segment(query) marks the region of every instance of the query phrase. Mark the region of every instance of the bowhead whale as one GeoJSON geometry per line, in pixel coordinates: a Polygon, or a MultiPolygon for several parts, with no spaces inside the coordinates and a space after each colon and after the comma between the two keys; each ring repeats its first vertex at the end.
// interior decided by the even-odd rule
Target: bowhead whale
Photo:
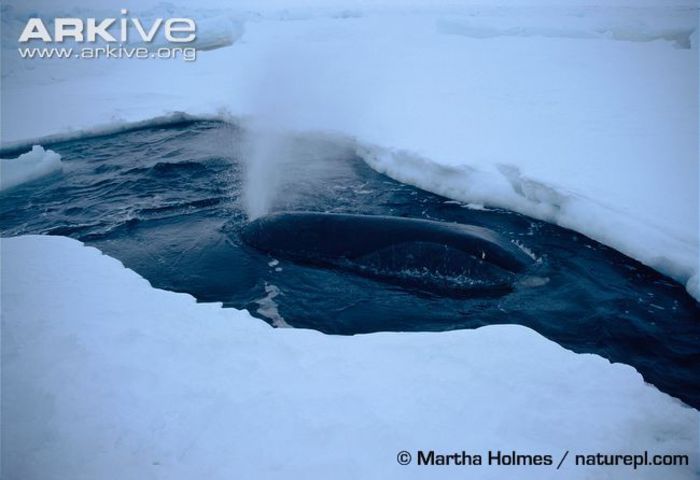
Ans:
{"type": "Polygon", "coordinates": [[[343,269],[377,279],[433,291],[456,293],[466,293],[482,290],[501,290],[511,288],[518,274],[524,272],[533,262],[522,250],[493,231],[483,227],[410,218],[367,215],[303,212],[282,212],[268,215],[252,221],[243,228],[240,235],[245,243],[263,252],[296,262],[343,269]]]}

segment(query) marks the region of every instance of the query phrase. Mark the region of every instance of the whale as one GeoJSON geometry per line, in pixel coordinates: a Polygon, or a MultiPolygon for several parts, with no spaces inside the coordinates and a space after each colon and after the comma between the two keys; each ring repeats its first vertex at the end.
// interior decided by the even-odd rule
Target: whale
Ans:
{"type": "Polygon", "coordinates": [[[512,289],[517,278],[528,270],[533,261],[523,250],[494,231],[480,226],[402,217],[337,213],[298,212],[277,212],[256,219],[243,226],[239,236],[246,245],[269,255],[301,264],[344,270],[382,281],[436,293],[468,294],[480,291],[500,291],[512,289]]]}

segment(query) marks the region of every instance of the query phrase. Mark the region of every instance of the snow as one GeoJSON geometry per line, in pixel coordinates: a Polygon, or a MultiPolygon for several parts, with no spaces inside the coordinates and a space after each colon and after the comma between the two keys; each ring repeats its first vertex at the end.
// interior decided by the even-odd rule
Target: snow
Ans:
{"type": "MultiPolygon", "coordinates": [[[[697,2],[625,2],[585,5],[591,2],[559,2],[555,7],[517,0],[501,6],[387,0],[383,2],[239,2],[232,4],[210,1],[196,8],[168,4],[128,5],[134,15],[190,15],[197,18],[200,46],[215,45],[217,49],[199,52],[196,63],[173,60],[20,60],[13,51],[18,32],[32,5],[3,5],[3,36],[2,145],[9,148],[28,146],[41,138],[57,139],[115,131],[153,119],[158,123],[182,116],[216,118],[279,130],[330,133],[352,139],[369,165],[397,179],[469,204],[507,208],[579,231],[642,262],[686,285],[689,292],[698,298],[699,247],[698,172],[698,97],[697,2]]],[[[122,4],[106,1],[74,8],[83,15],[91,8],[113,14],[122,4]]]]}
{"type": "Polygon", "coordinates": [[[34,145],[32,150],[13,159],[0,159],[0,191],[5,190],[26,183],[62,170],[61,158],[60,155],[50,150],[46,150],[40,146],[34,145]]]}
{"type": "MultiPolygon", "coordinates": [[[[633,368],[592,355],[576,355],[522,326],[508,325],[442,333],[386,333],[346,337],[296,329],[275,329],[239,310],[220,308],[220,304],[199,304],[188,295],[153,289],[147,281],[97,250],[64,237],[28,236],[0,239],[2,252],[3,478],[81,479],[188,478],[501,478],[514,467],[400,467],[394,458],[400,450],[432,449],[446,453],[466,451],[485,455],[488,449],[553,455],[557,464],[566,449],[572,451],[562,467],[517,467],[518,478],[624,478],[631,475],[630,467],[577,467],[571,462],[575,453],[697,453],[699,413],[647,384],[633,368]]],[[[662,467],[664,479],[693,478],[697,464],[685,467],[662,467]]],[[[635,478],[658,478],[660,467],[644,467],[634,472],[635,478]]]]}
{"type": "MultiPolygon", "coordinates": [[[[32,151],[2,162],[1,190],[60,171],[60,155],[36,145],[194,119],[223,119],[249,128],[253,145],[268,145],[270,132],[310,132],[350,142],[370,166],[400,181],[444,195],[470,208],[506,208],[574,229],[639,260],[685,284],[690,294],[700,300],[698,184],[698,2],[548,2],[547,7],[521,0],[508,0],[501,6],[420,0],[223,2],[207,0],[194,7],[139,0],[61,1],[30,0],[2,2],[1,146],[32,151]],[[114,16],[124,7],[144,19],[177,15],[198,19],[197,60],[18,60],[15,42],[27,17],[39,10],[42,16],[114,16]]],[[[632,474],[628,467],[575,467],[571,460],[575,453],[687,453],[697,462],[699,413],[647,384],[632,367],[570,352],[523,326],[506,325],[443,333],[385,333],[342,338],[299,329],[273,329],[244,312],[196,302],[191,296],[158,290],[115,260],[65,237],[26,237],[0,240],[2,256],[3,478],[396,478],[503,478],[507,467],[401,467],[394,460],[399,450],[482,453],[492,449],[554,455],[556,464],[566,450],[572,451],[559,473],[552,467],[517,468],[518,478],[622,478],[632,474]]],[[[280,290],[270,283],[256,306],[285,327],[276,302],[280,290]]],[[[664,478],[694,478],[700,465],[662,469],[664,478]]],[[[660,470],[649,467],[634,472],[635,478],[658,478],[660,470]]]]}

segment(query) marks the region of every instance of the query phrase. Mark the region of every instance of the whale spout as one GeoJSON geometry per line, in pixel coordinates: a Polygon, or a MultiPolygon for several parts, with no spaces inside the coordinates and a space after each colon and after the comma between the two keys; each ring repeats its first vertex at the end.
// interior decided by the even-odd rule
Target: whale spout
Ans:
{"type": "Polygon", "coordinates": [[[244,227],[240,234],[243,241],[250,246],[263,252],[299,263],[341,269],[379,280],[435,292],[462,293],[489,290],[509,290],[516,280],[533,262],[522,250],[493,231],[483,227],[410,218],[367,215],[303,212],[281,212],[258,218],[244,227]]]}

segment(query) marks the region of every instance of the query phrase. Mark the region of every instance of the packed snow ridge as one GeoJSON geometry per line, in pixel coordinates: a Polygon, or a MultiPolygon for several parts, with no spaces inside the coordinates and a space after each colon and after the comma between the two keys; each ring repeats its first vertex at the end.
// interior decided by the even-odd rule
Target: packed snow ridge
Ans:
{"type": "MultiPolygon", "coordinates": [[[[328,336],[309,330],[272,328],[242,311],[221,308],[220,304],[198,304],[191,296],[154,289],[144,279],[93,248],[64,237],[26,236],[1,239],[3,285],[2,292],[3,438],[3,478],[84,479],[165,478],[171,479],[336,478],[503,478],[505,467],[422,467],[397,465],[396,454],[402,450],[430,449],[445,453],[460,451],[486,454],[486,449],[561,457],[567,449],[573,453],[687,453],[696,459],[699,413],[646,383],[633,368],[592,355],[576,355],[523,326],[506,325],[439,333],[382,333],[350,337],[328,336]]],[[[631,467],[578,467],[567,461],[560,472],[552,467],[518,467],[518,478],[627,478],[631,467]]],[[[665,479],[693,478],[695,465],[662,468],[665,479]]],[[[643,467],[633,472],[635,478],[658,478],[658,467],[643,467]]]]}

